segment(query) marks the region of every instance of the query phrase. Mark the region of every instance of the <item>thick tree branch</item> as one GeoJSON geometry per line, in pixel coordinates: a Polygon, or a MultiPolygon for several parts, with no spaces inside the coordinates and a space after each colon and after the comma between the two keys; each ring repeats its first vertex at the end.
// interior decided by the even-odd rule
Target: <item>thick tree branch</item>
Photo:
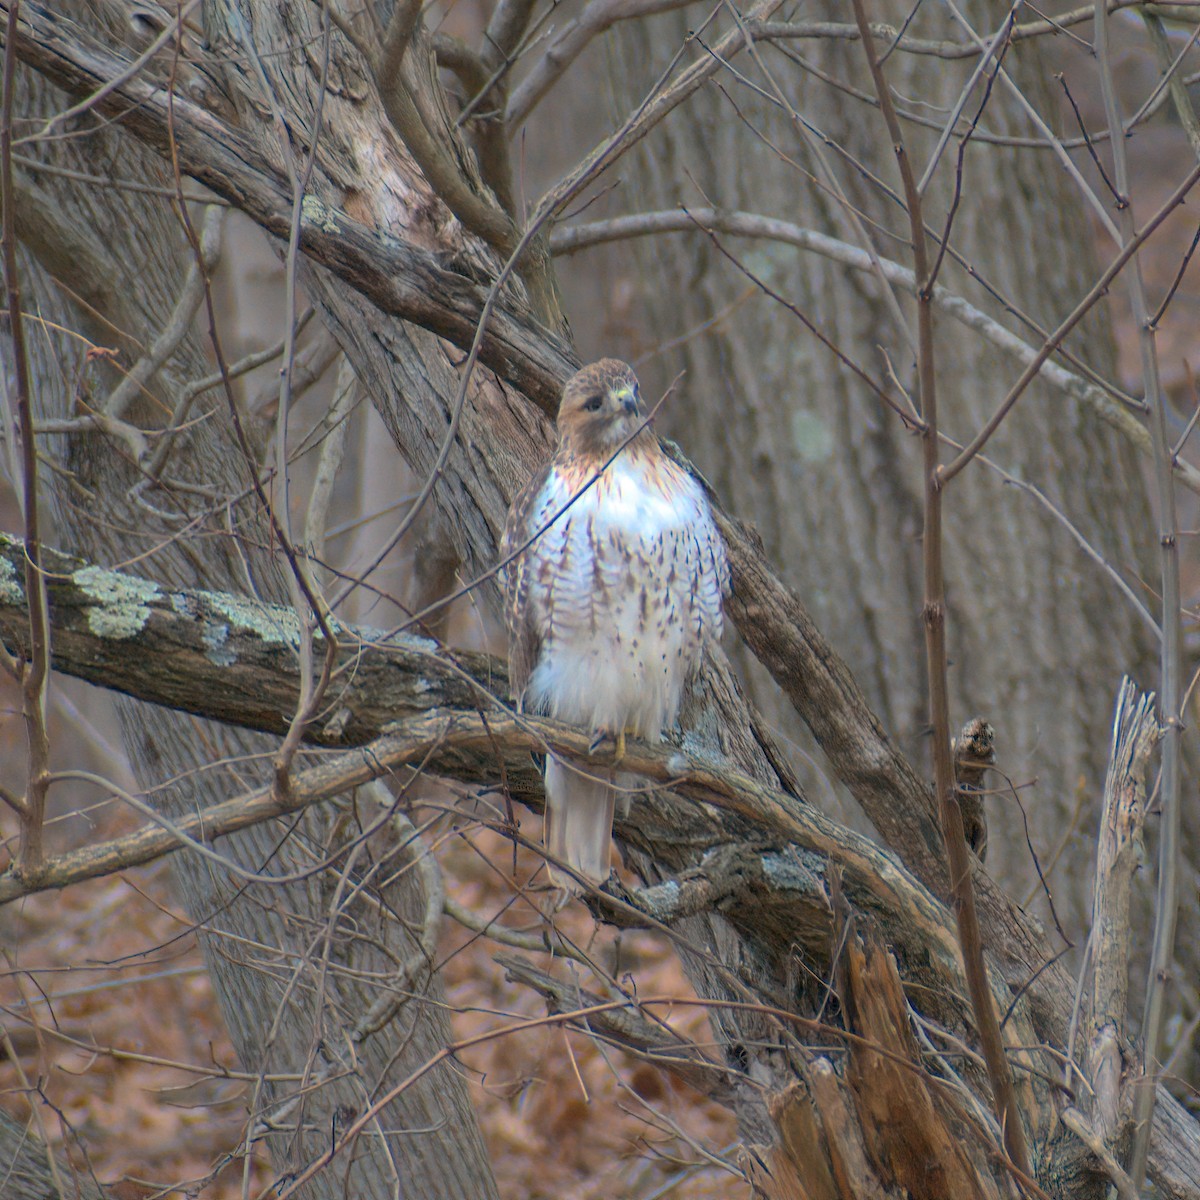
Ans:
{"type": "MultiPolygon", "coordinates": [[[[349,284],[384,311],[427,328],[465,349],[471,345],[491,283],[472,276],[464,262],[428,251],[352,220],[348,215],[309,194],[301,212],[300,250],[349,284]]],[[[183,171],[241,210],[268,232],[286,239],[291,231],[291,191],[287,182],[240,133],[211,112],[178,93],[172,97],[153,80],[137,76],[94,105],[96,114],[117,121],[148,145],[169,158],[172,138],[183,171]]],[[[554,412],[562,383],[578,367],[567,347],[529,314],[502,303],[494,307],[480,350],[481,360],[549,412],[554,412]]],[[[92,95],[126,67],[125,61],[77,25],[33,2],[22,6],[17,43],[17,57],[72,94],[92,95]]],[[[7,0],[0,0],[0,13],[7,15],[7,0]]]]}

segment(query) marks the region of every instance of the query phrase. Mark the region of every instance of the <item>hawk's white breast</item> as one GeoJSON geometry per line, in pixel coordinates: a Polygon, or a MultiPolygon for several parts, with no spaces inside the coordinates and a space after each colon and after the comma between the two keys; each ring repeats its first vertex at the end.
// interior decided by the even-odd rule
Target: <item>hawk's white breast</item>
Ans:
{"type": "Polygon", "coordinates": [[[575,724],[615,733],[625,729],[653,741],[675,721],[687,676],[699,666],[706,640],[721,636],[721,599],[729,584],[724,549],[701,488],[692,477],[661,456],[622,454],[590,487],[575,495],[591,476],[569,479],[559,471],[551,472],[530,517],[534,530],[561,513],[529,549],[529,597],[541,635],[540,652],[524,697],[529,708],[575,724]]]}

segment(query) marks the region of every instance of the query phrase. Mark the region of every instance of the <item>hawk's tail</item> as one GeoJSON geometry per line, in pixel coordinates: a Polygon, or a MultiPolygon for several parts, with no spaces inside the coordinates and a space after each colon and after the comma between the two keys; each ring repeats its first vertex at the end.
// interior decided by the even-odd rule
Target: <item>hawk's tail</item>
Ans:
{"type": "MultiPolygon", "coordinates": [[[[569,865],[580,875],[596,885],[603,883],[610,873],[610,845],[617,792],[610,779],[583,774],[580,769],[565,766],[552,756],[547,760],[545,778],[546,803],[543,840],[550,854],[569,865]]],[[[552,865],[549,869],[551,883],[575,892],[580,889],[577,881],[554,870],[552,865]]]]}

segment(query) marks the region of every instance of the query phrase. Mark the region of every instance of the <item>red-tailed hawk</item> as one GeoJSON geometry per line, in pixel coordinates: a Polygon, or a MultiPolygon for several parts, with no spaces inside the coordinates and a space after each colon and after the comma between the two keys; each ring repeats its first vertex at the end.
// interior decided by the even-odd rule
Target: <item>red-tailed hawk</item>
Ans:
{"type": "MultiPolygon", "coordinates": [[[[637,378],[625,363],[606,358],[579,371],[564,387],[558,418],[559,450],[513,502],[502,541],[501,562],[514,556],[505,571],[511,683],[522,709],[590,729],[596,746],[605,734],[616,739],[619,761],[626,733],[654,742],[676,721],[685,683],[701,663],[707,642],[721,637],[723,599],[730,583],[725,551],[700,482],[665,456],[642,411],[637,378]]],[[[545,772],[546,812],[544,840],[549,852],[596,884],[608,878],[616,788],[630,784],[610,770],[564,763],[551,756],[545,772]]]]}

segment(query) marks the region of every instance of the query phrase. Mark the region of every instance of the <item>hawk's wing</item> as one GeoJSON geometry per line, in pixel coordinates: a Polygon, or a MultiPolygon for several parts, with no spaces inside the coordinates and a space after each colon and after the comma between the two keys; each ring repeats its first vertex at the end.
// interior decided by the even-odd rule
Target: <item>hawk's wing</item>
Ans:
{"type": "Polygon", "coordinates": [[[539,656],[541,645],[541,632],[537,615],[530,600],[530,585],[535,569],[535,556],[527,544],[537,531],[538,500],[555,466],[553,458],[540,468],[515,499],[509,511],[499,550],[502,580],[505,592],[505,617],[509,639],[510,686],[514,697],[520,701],[539,656]]]}

